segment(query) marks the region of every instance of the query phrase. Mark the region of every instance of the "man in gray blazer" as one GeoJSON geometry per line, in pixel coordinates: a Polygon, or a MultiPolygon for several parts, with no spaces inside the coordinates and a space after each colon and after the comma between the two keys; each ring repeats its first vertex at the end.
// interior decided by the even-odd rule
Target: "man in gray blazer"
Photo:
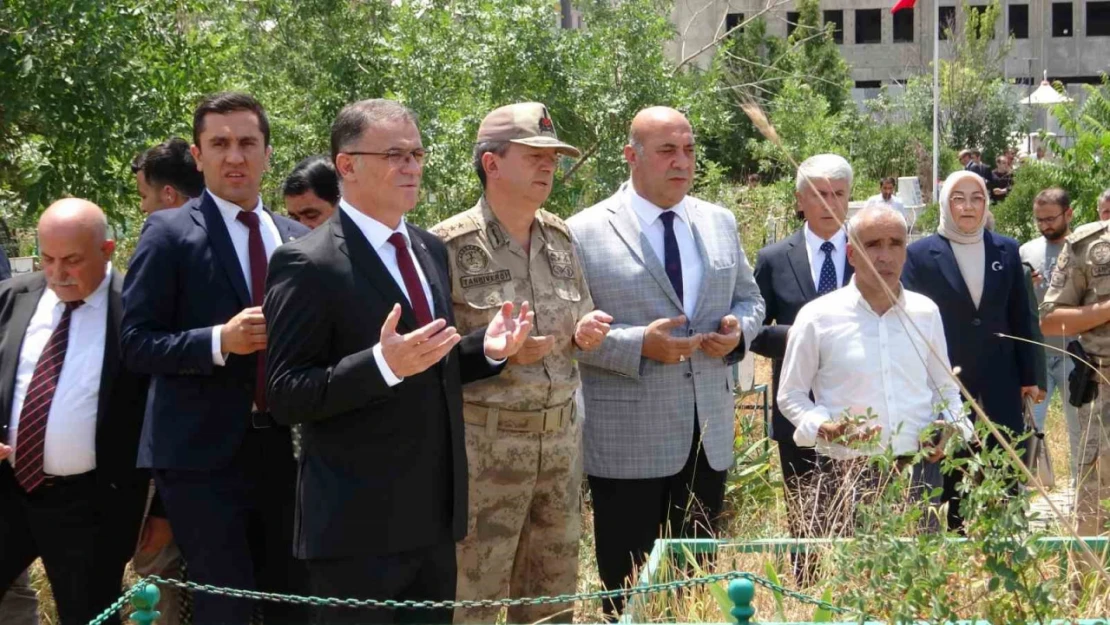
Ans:
{"type": "MultiPolygon", "coordinates": [[[[696,169],[693,129],[680,111],[657,106],[637,113],[624,152],[632,177],[614,195],[568,220],[596,306],[615,316],[608,337],[596,351],[579,352],[584,402],[584,464],[593,497],[596,550],[601,580],[608,589],[620,588],[660,535],[707,537],[722,506],[726,473],[733,461],[734,407],[729,365],[742,358],[764,317],[764,303],[738,238],[735,219],[728,210],[687,196],[696,169]]],[[[619,599],[605,605],[606,612],[613,617],[624,605],[619,599]]]]}

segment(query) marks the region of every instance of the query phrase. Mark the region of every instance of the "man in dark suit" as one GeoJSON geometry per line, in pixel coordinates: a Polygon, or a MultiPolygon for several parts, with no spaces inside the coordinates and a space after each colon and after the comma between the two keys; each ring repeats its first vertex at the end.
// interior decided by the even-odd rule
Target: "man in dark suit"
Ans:
{"type": "MultiPolygon", "coordinates": [[[[266,329],[261,310],[268,259],[279,245],[307,232],[303,227],[264,208],[258,189],[271,152],[268,120],[260,104],[248,94],[227,93],[206,97],[194,114],[192,154],[208,188],[198,203],[149,215],[125,281],[122,347],[129,368],[153,376],[140,448],[139,465],[154,468],[156,486],[193,579],[202,583],[279,592],[298,592],[304,576],[291,554],[295,471],[289,428],[272,421],[264,395],[266,329]]],[[[253,611],[251,602],[196,592],[194,623],[247,623],[253,611]]],[[[276,602],[265,605],[267,623],[302,621],[301,611],[276,602]]]]}
{"type": "MultiPolygon", "coordinates": [[[[811,535],[806,520],[803,486],[817,466],[818,457],[813,447],[800,448],[793,441],[795,428],[780,411],[777,395],[789,329],[801,307],[816,297],[846,284],[852,275],[852,266],[846,262],[847,236],[841,224],[845,223],[853,174],[850,164],[837,154],[822,154],[808,158],[800,164],[796,178],[797,214],[806,224],[791,236],[759,251],[753,273],[766,305],[765,326],[753,340],[751,347],[753,352],[772,359],[772,377],[775,394],[770,435],[778,444],[787,502],[788,517],[793,535],[801,537],[811,535]]],[[[808,570],[799,569],[798,573],[805,575],[808,570]]]]}
{"type": "Polygon", "coordinates": [[[6,280],[11,277],[12,274],[9,260],[7,256],[6,251],[1,245],[0,248],[0,281],[6,280]]]}
{"type": "MultiPolygon", "coordinates": [[[[334,216],[307,237],[281,249],[273,257],[264,309],[270,334],[268,396],[278,422],[304,424],[295,544],[296,556],[307,561],[312,588],[315,595],[384,599],[454,599],[456,584],[455,543],[467,534],[467,480],[461,384],[496,374],[524,342],[532,323],[527,301],[514,318],[512,302],[486,302],[501,310],[486,327],[464,337],[452,326],[450,262],[445,247],[436,236],[406,223],[403,216],[416,205],[425,154],[413,112],[389,100],[365,100],[344,107],[332,127],[332,156],[342,183],[343,198],[334,216]]],[[[452,610],[364,611],[334,608],[319,612],[326,623],[412,622],[450,623],[452,610]]]]}
{"type": "Polygon", "coordinates": [[[988,186],[994,183],[994,176],[991,168],[981,162],[981,152],[975,148],[961,150],[958,157],[965,170],[970,171],[980,176],[988,186]]]}
{"type": "Polygon", "coordinates": [[[122,276],[111,268],[110,260],[115,244],[107,238],[107,221],[101,209],[82,199],[64,199],[50,206],[39,220],[38,237],[44,271],[19,276],[0,284],[0,569],[0,596],[37,557],[43,559],[62,625],[88,623],[120,595],[124,567],[134,548],[146,500],[149,472],[134,468],[148,379],[123,369],[119,347],[122,276]]]}

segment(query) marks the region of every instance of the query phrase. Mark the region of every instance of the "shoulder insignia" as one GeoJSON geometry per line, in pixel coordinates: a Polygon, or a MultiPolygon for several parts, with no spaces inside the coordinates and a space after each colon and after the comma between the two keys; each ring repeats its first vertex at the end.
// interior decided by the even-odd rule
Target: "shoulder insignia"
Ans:
{"type": "Polygon", "coordinates": [[[479,221],[473,213],[473,208],[469,210],[459,213],[437,224],[430,229],[432,233],[441,239],[446,242],[465,234],[480,231],[479,221]]]}
{"type": "Polygon", "coordinates": [[[1104,232],[1109,222],[1100,222],[1102,221],[1085,224],[1076,228],[1074,232],[1067,237],[1067,241],[1073,243],[1077,243],[1094,235],[1104,232]]]}

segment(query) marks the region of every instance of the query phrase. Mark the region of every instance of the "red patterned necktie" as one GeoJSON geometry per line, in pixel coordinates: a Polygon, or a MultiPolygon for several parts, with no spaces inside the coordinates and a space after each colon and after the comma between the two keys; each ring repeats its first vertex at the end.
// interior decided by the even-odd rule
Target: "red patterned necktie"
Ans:
{"type": "MultiPolygon", "coordinates": [[[[245,224],[249,228],[248,250],[252,300],[254,307],[263,305],[268,262],[260,230],[260,218],[255,211],[240,211],[237,216],[237,220],[245,224]]],[[[264,349],[255,353],[257,358],[256,371],[256,383],[254,391],[254,400],[256,408],[260,411],[265,411],[267,407],[265,390],[266,380],[266,353],[264,349]]]]}
{"type": "Polygon", "coordinates": [[[423,326],[431,323],[432,319],[430,308],[417,271],[403,234],[396,232],[390,236],[388,240],[396,249],[396,257],[405,287],[408,292],[409,300],[419,325],[423,326]]]}
{"type": "Polygon", "coordinates": [[[18,464],[15,470],[15,477],[20,486],[29,494],[45,480],[44,465],[44,445],[48,417],[66,355],[72,311],[83,305],[82,300],[72,302],[66,302],[60,321],[52,333],[37,362],[21,409],[15,451],[18,464]]]}

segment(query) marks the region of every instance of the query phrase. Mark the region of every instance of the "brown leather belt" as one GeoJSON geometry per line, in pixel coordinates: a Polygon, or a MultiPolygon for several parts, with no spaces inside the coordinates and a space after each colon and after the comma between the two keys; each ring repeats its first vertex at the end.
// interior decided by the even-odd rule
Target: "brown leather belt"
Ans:
{"type": "Polygon", "coordinates": [[[464,403],[463,410],[465,424],[485,427],[488,432],[505,431],[523,433],[545,433],[562,431],[574,421],[576,406],[573,399],[560,406],[536,411],[519,411],[468,403],[464,403]]]}

